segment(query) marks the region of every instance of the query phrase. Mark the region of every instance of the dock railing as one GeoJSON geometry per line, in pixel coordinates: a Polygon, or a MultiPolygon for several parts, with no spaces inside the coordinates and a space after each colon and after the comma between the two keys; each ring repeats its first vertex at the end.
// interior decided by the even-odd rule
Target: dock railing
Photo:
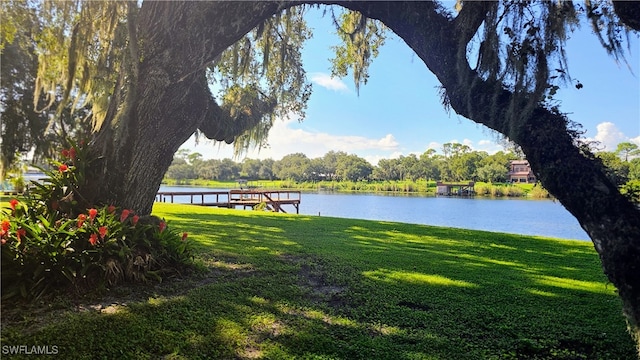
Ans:
{"type": "Polygon", "coordinates": [[[276,190],[238,189],[240,190],[218,191],[206,191],[190,192],[186,191],[174,192],[158,192],[156,196],[156,201],[175,203],[173,202],[187,203],[186,199],[189,199],[189,204],[207,206],[212,206],[234,208],[237,206],[243,206],[243,208],[252,207],[263,203],[269,208],[275,211],[286,212],[281,205],[292,205],[296,208],[296,213],[299,213],[299,205],[301,201],[301,192],[288,190],[276,190]]]}

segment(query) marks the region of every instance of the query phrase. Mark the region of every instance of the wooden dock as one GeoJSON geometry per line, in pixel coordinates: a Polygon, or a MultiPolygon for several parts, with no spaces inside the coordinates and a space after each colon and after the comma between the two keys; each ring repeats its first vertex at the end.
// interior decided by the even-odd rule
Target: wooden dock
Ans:
{"type": "Polygon", "coordinates": [[[298,215],[301,198],[301,191],[279,190],[272,190],[242,189],[240,190],[192,192],[158,192],[156,196],[156,201],[173,203],[177,200],[183,200],[177,202],[185,203],[188,198],[190,204],[196,205],[235,208],[241,205],[244,209],[254,207],[263,204],[269,209],[273,211],[286,213],[282,205],[293,205],[298,215]]]}

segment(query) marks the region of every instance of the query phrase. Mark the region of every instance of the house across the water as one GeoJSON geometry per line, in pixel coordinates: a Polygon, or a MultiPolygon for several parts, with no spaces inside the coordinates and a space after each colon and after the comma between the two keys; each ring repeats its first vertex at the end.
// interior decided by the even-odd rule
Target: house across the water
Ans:
{"type": "Polygon", "coordinates": [[[532,170],[528,161],[526,160],[514,160],[510,162],[510,169],[508,175],[508,181],[514,183],[533,183],[537,182],[536,177],[532,170]]]}

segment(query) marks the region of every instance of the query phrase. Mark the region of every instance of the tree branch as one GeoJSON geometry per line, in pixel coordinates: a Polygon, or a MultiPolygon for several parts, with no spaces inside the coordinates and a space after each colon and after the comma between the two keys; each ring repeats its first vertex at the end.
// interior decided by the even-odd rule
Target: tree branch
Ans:
{"type": "Polygon", "coordinates": [[[215,100],[208,89],[205,76],[201,77],[200,92],[197,96],[207,96],[207,109],[199,123],[198,128],[205,137],[218,141],[224,141],[229,144],[233,142],[236,138],[244,132],[258,125],[265,115],[273,111],[276,106],[276,102],[271,100],[265,100],[257,98],[252,100],[250,105],[238,111],[232,116],[228,107],[221,107],[215,100]]]}
{"type": "Polygon", "coordinates": [[[490,9],[498,6],[498,2],[494,1],[465,1],[462,8],[459,13],[453,21],[453,26],[455,29],[456,37],[460,43],[468,44],[476,33],[484,21],[487,13],[490,9]]]}
{"type": "MultiPolygon", "coordinates": [[[[218,141],[223,141],[230,145],[234,141],[236,137],[242,133],[245,129],[240,127],[240,122],[236,122],[230,115],[230,114],[218,105],[212,97],[205,116],[205,117],[197,128],[205,137],[218,141]]],[[[245,122],[246,125],[251,126],[257,125],[257,123],[253,123],[245,122]]]]}
{"type": "Polygon", "coordinates": [[[637,1],[613,1],[614,9],[616,14],[624,24],[633,29],[640,32],[640,3],[637,1]]]}
{"type": "Polygon", "coordinates": [[[173,82],[186,79],[197,69],[203,69],[230,45],[236,42],[268,17],[294,4],[276,1],[243,2],[239,1],[162,1],[158,2],[144,2],[140,14],[141,33],[140,38],[152,40],[153,45],[146,48],[143,54],[146,62],[160,61],[169,53],[180,56],[179,66],[167,70],[173,82]]]}

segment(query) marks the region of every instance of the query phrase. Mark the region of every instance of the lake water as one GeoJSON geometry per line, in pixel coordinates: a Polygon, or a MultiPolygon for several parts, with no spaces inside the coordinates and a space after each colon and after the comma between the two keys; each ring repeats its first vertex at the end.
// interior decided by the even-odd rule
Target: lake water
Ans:
{"type": "MultiPolygon", "coordinates": [[[[401,222],[491,231],[572,239],[589,240],[588,236],[580,226],[577,221],[558,201],[545,200],[470,198],[374,194],[319,192],[304,192],[301,197],[300,214],[401,222]]],[[[193,187],[162,186],[160,191],[226,191],[229,189],[217,189],[193,187]]],[[[286,212],[295,213],[295,208],[290,205],[283,205],[286,212]]],[[[189,202],[189,197],[177,197],[176,202],[189,202]]]]}

